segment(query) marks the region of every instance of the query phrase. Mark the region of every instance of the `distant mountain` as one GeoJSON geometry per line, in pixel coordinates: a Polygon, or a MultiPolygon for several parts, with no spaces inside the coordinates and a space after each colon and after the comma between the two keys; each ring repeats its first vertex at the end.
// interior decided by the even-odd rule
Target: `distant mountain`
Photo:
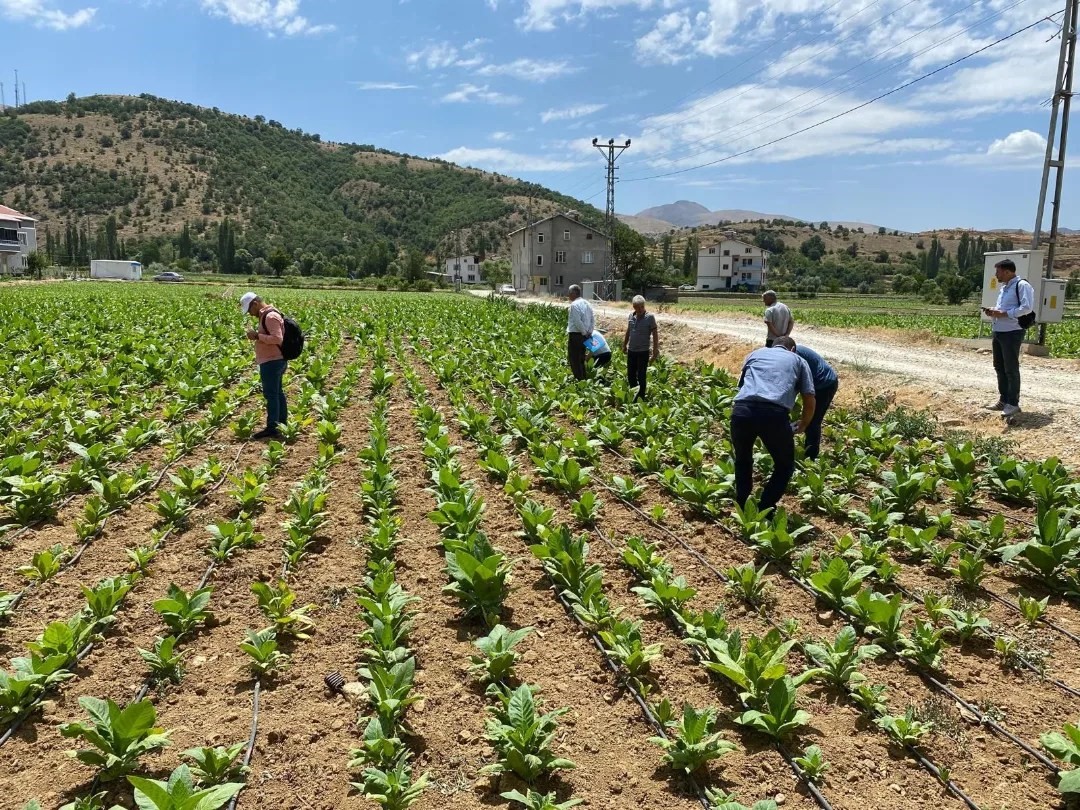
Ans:
{"type": "MultiPolygon", "coordinates": [[[[674,203],[652,207],[639,212],[632,216],[619,215],[621,220],[638,231],[647,234],[660,233],[671,228],[716,225],[721,222],[738,222],[777,219],[794,221],[817,222],[822,220],[795,216],[788,214],[773,214],[741,209],[724,209],[712,211],[699,203],[685,200],[681,200],[674,203]]],[[[828,221],[831,226],[841,225],[852,230],[862,228],[867,231],[875,231],[880,227],[875,224],[852,221],[828,221]]]]}

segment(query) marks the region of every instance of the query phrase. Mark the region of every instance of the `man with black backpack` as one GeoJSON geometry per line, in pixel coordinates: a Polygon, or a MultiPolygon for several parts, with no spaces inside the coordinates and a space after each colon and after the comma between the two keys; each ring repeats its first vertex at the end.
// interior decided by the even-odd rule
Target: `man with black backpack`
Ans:
{"type": "Polygon", "coordinates": [[[993,365],[997,376],[999,399],[988,410],[1000,411],[1004,419],[1008,420],[1020,413],[1019,403],[1020,385],[1019,358],[1025,330],[1034,323],[1034,290],[1031,284],[1016,276],[1016,266],[1012,260],[1004,259],[995,265],[995,277],[999,285],[998,297],[994,308],[983,308],[983,312],[992,319],[992,333],[993,365]]]}
{"type": "Polygon", "coordinates": [[[254,434],[254,439],[278,438],[278,425],[287,422],[287,404],[283,386],[283,379],[288,360],[298,357],[303,347],[303,334],[295,322],[285,317],[275,308],[263,302],[261,298],[253,292],[247,292],[240,298],[241,311],[257,320],[258,328],[247,330],[246,337],[254,343],[255,355],[267,409],[267,419],[266,428],[254,434]]]}

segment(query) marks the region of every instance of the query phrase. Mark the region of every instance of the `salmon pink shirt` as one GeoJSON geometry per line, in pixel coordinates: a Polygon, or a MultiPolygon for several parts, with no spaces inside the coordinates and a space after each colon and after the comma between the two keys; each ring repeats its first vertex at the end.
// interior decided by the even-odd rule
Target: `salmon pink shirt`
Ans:
{"type": "Polygon", "coordinates": [[[284,359],[281,349],[284,333],[284,320],[282,314],[275,309],[267,307],[259,319],[258,336],[254,344],[256,361],[258,365],[268,362],[284,359]]]}

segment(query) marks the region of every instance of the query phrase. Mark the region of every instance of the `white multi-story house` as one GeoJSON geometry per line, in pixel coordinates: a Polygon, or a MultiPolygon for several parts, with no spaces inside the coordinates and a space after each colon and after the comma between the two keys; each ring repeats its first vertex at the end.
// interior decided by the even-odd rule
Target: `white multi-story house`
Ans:
{"type": "Polygon", "coordinates": [[[445,277],[447,281],[452,283],[457,280],[467,284],[478,284],[483,282],[481,267],[481,257],[474,255],[447,258],[445,265],[445,277]]]}
{"type": "Polygon", "coordinates": [[[765,287],[767,277],[769,252],[752,244],[732,238],[725,238],[720,242],[702,247],[698,256],[696,288],[700,291],[731,290],[743,286],[755,291],[765,287]]]}
{"type": "Polygon", "coordinates": [[[0,275],[11,274],[20,274],[26,271],[29,254],[37,250],[36,223],[34,219],[4,205],[0,205],[0,275]]]}

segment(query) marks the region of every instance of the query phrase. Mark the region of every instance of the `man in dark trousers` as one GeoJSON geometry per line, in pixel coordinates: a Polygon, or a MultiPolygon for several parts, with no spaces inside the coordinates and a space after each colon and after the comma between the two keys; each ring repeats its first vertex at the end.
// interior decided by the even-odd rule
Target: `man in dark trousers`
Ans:
{"type": "Polygon", "coordinates": [[[654,314],[646,312],[646,300],[642,295],[636,295],[632,300],[633,311],[629,314],[627,328],[623,338],[623,350],[627,357],[627,378],[630,389],[637,386],[638,390],[635,399],[644,401],[646,394],[647,371],[650,359],[654,362],[659,358],[659,347],[657,323],[654,314]]]}
{"type": "Polygon", "coordinates": [[[823,420],[837,392],[839,380],[836,371],[820,354],[805,345],[797,344],[795,351],[807,364],[813,378],[815,390],[815,410],[811,421],[806,428],[804,448],[806,459],[817,459],[819,454],[823,420]]]}
{"type": "Polygon", "coordinates": [[[744,362],[732,411],[730,435],[735,459],[736,501],[743,508],[751,495],[753,483],[753,450],[759,436],[773,460],[773,472],[762,492],[758,505],[761,510],[774,508],[784,493],[795,469],[794,433],[803,432],[813,419],[815,411],[815,390],[812,374],[806,362],[795,353],[796,345],[790,337],[781,336],[774,339],[773,346],[756,350],[749,355],[744,362]],[[793,427],[789,420],[797,394],[802,398],[802,411],[799,423],[793,427]]]}
{"type": "Polygon", "coordinates": [[[595,318],[592,308],[581,295],[581,287],[575,284],[568,287],[568,297],[570,301],[566,333],[567,337],[568,363],[575,380],[584,380],[587,376],[585,361],[586,357],[585,341],[595,332],[595,318]]]}

